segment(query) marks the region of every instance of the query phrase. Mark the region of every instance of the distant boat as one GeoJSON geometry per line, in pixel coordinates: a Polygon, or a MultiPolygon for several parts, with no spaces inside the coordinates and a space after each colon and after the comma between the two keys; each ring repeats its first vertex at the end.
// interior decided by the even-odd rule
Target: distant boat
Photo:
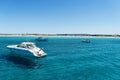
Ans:
{"type": "Polygon", "coordinates": [[[33,56],[36,57],[41,57],[46,56],[46,54],[43,50],[43,49],[36,47],[34,43],[30,42],[22,42],[21,44],[15,45],[8,45],[7,48],[8,48],[13,52],[14,52],[18,53],[22,55],[23,54],[27,55],[31,55],[33,58],[33,56]]]}
{"type": "Polygon", "coordinates": [[[83,40],[80,42],[86,43],[90,43],[90,40],[83,40]]]}
{"type": "Polygon", "coordinates": [[[39,37],[35,40],[38,41],[47,41],[47,38],[45,37],[39,37]]]}

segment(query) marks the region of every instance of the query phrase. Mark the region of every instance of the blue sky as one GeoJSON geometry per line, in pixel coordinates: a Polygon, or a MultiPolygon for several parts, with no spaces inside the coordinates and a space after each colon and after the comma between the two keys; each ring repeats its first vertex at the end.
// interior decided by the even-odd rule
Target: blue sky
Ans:
{"type": "Polygon", "coordinates": [[[0,0],[0,33],[39,33],[46,34],[51,33],[49,34],[64,33],[77,33],[104,34],[120,34],[120,0],[0,0]]]}

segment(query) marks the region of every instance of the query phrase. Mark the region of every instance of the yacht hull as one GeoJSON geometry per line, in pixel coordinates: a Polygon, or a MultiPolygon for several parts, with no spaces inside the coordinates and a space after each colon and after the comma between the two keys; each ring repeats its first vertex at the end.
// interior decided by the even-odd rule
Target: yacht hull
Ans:
{"type": "Polygon", "coordinates": [[[23,50],[11,48],[8,49],[10,49],[10,53],[13,55],[21,56],[26,57],[34,58],[37,57],[32,54],[34,53],[31,53],[31,52],[27,50],[23,50]]]}

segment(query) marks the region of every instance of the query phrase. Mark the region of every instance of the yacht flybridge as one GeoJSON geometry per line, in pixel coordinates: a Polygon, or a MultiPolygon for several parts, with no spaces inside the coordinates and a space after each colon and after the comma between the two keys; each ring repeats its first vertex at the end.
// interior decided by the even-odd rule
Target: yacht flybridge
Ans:
{"type": "Polygon", "coordinates": [[[21,52],[23,52],[21,54],[31,55],[37,57],[41,57],[46,56],[46,53],[42,50],[44,49],[36,47],[34,43],[30,42],[22,42],[21,44],[15,45],[8,45],[7,48],[8,48],[12,51],[16,51],[15,52],[17,51],[17,53],[21,52]],[[19,51],[20,52],[18,52],[18,51],[19,51]]]}

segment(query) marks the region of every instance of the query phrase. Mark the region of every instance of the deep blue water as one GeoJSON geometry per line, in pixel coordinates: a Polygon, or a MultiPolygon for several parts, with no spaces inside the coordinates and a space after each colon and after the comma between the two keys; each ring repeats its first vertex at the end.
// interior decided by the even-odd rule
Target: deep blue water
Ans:
{"type": "Polygon", "coordinates": [[[53,37],[48,38],[48,41],[40,41],[42,42],[35,41],[35,37],[0,37],[0,80],[120,80],[120,38],[86,38],[88,39],[92,42],[90,43],[82,43],[81,40],[85,39],[83,38],[63,38],[65,37],[59,38],[56,37],[52,38],[53,37]],[[12,55],[6,47],[7,45],[14,44],[18,44],[24,41],[28,41],[35,42],[38,47],[44,47],[44,49],[47,54],[47,56],[43,58],[39,58],[31,59],[21,57],[12,55]]]}

